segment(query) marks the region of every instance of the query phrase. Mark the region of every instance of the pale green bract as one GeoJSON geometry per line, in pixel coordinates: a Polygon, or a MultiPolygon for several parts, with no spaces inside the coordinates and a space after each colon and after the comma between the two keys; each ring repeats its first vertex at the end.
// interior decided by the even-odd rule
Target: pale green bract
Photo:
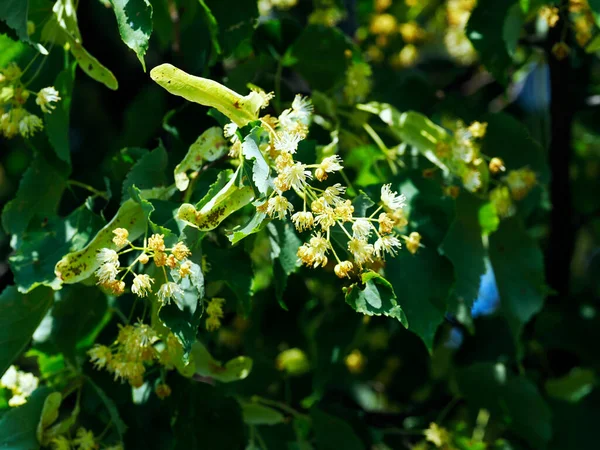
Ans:
{"type": "Polygon", "coordinates": [[[172,94],[180,96],[190,101],[215,108],[240,127],[258,119],[258,112],[263,103],[262,97],[257,93],[253,91],[246,96],[242,96],[219,83],[212,80],[191,75],[169,64],[163,64],[152,69],[150,75],[153,80],[172,94]]]}

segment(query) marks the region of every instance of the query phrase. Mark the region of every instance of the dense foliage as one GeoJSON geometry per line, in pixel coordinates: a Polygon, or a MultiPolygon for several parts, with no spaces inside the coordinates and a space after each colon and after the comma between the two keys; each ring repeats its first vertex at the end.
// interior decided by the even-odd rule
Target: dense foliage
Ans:
{"type": "Polygon", "coordinates": [[[1,0],[0,5],[0,197],[3,201],[0,243],[7,262],[0,264],[0,448],[21,449],[373,449],[596,449],[595,426],[600,420],[598,329],[598,277],[600,133],[598,119],[600,0],[1,0]]]}

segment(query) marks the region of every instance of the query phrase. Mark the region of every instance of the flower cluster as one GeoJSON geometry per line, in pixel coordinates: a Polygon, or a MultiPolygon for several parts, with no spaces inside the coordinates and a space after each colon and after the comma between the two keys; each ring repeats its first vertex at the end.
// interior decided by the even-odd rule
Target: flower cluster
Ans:
{"type": "Polygon", "coordinates": [[[346,72],[346,81],[344,87],[344,95],[350,104],[359,103],[365,101],[371,90],[372,84],[371,78],[372,74],[372,70],[368,63],[361,62],[353,62],[348,68],[346,72]]]}
{"type": "Polygon", "coordinates": [[[134,266],[138,263],[145,265],[152,259],[155,266],[163,268],[164,280],[157,291],[156,295],[163,304],[168,304],[172,300],[179,300],[183,294],[180,284],[174,281],[174,276],[180,281],[189,276],[192,272],[194,264],[187,258],[191,253],[187,246],[181,242],[177,242],[172,248],[167,248],[164,241],[164,235],[154,234],[149,238],[143,247],[136,247],[128,241],[129,232],[121,227],[113,230],[114,237],[112,242],[118,247],[130,247],[118,252],[109,248],[104,248],[99,251],[96,256],[97,261],[100,265],[95,273],[98,280],[98,284],[116,295],[122,294],[126,286],[123,280],[128,273],[132,273],[133,277],[131,288],[131,292],[139,297],[146,297],[153,291],[152,287],[156,280],[147,274],[135,273],[134,266]],[[136,259],[126,268],[120,268],[119,256],[130,251],[140,251],[136,259]],[[166,273],[167,266],[171,271],[171,277],[166,273]]]}
{"type": "Polygon", "coordinates": [[[160,339],[155,330],[148,325],[139,322],[132,325],[121,326],[116,341],[110,346],[96,344],[88,352],[91,361],[97,369],[104,369],[113,374],[116,380],[127,381],[132,387],[139,387],[143,384],[146,366],[157,362],[169,369],[173,367],[177,357],[181,358],[182,350],[181,344],[175,336],[170,334],[159,344],[160,339]]]}
{"type": "Polygon", "coordinates": [[[222,298],[212,298],[208,304],[206,308],[206,312],[208,316],[206,320],[206,329],[209,331],[213,331],[219,329],[221,325],[220,319],[222,319],[224,315],[223,310],[223,306],[226,300],[222,298]]]}
{"type": "MultiPolygon", "coordinates": [[[[99,448],[98,440],[92,431],[82,427],[79,427],[76,432],[74,438],[70,439],[65,435],[58,436],[52,439],[51,444],[51,448],[54,450],[95,450],[99,448]]],[[[106,450],[123,450],[123,445],[119,443],[108,447],[102,447],[106,450]]]]}
{"type": "MultiPolygon", "coordinates": [[[[313,108],[310,100],[297,95],[290,108],[285,110],[277,119],[268,116],[261,119],[263,126],[269,133],[270,143],[264,150],[270,157],[277,176],[273,181],[274,188],[268,197],[256,208],[270,217],[282,220],[289,216],[298,232],[312,231],[311,238],[298,249],[297,256],[302,263],[312,268],[326,267],[332,255],[336,262],[334,271],[339,278],[348,277],[377,261],[383,261],[386,254],[395,255],[402,245],[400,237],[407,242],[408,248],[413,254],[420,245],[420,235],[413,233],[409,236],[396,235],[395,228],[406,227],[407,221],[403,210],[407,199],[391,189],[391,185],[384,185],[381,189],[381,204],[370,216],[357,215],[351,201],[344,197],[347,188],[338,183],[328,186],[317,187],[317,182],[325,182],[332,174],[343,170],[343,162],[339,155],[326,156],[317,164],[305,164],[294,159],[299,142],[307,136],[313,108]],[[296,211],[287,196],[289,192],[295,192],[303,201],[302,211],[296,211]],[[341,258],[331,242],[332,236],[336,236],[336,242],[346,242],[339,250],[343,252],[341,258]]],[[[207,329],[217,328],[219,316],[209,314],[207,329]]],[[[230,129],[226,134],[233,136],[230,129]]]]}
{"type": "Polygon", "coordinates": [[[477,0],[448,0],[446,5],[447,27],[444,38],[444,43],[449,54],[459,63],[465,65],[470,65],[476,60],[477,56],[476,52],[466,34],[466,26],[472,11],[476,5],[477,0]]]}
{"type": "Polygon", "coordinates": [[[11,391],[12,395],[8,402],[9,406],[13,407],[22,405],[26,403],[28,398],[38,386],[40,380],[31,373],[20,371],[15,366],[11,365],[7,370],[0,380],[0,386],[11,391]]]}
{"type": "Polygon", "coordinates": [[[28,138],[43,128],[43,122],[41,118],[36,115],[29,112],[25,106],[31,94],[35,94],[35,101],[42,111],[44,113],[50,114],[55,107],[55,103],[61,99],[58,92],[54,87],[47,87],[42,89],[36,93],[28,90],[22,80],[23,73],[18,65],[12,63],[0,71],[0,132],[5,138],[10,139],[19,134],[23,137],[28,138]]]}
{"type": "Polygon", "coordinates": [[[482,186],[481,171],[484,161],[480,153],[480,141],[485,135],[487,128],[487,123],[474,122],[467,127],[459,120],[455,126],[453,138],[450,142],[438,142],[436,149],[436,155],[449,169],[454,174],[460,177],[465,188],[471,192],[477,192],[482,186]]]}

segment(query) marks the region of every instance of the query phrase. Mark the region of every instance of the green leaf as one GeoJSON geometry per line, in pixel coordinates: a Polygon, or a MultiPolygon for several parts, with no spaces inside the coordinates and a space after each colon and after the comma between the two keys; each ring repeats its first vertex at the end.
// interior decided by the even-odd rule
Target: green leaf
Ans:
{"type": "Polygon", "coordinates": [[[245,159],[243,166],[246,177],[252,181],[251,185],[257,197],[266,196],[270,186],[269,173],[269,166],[258,146],[260,142],[260,137],[263,131],[261,127],[254,127],[249,134],[245,137],[241,147],[242,154],[245,159]]]}
{"type": "MultiPolygon", "coordinates": [[[[66,360],[77,367],[76,351],[89,336],[95,332],[96,327],[102,323],[108,308],[107,298],[98,288],[81,285],[66,286],[55,294],[55,301],[43,325],[51,327],[46,337],[55,345],[55,349],[63,354],[66,360]]],[[[36,346],[44,341],[37,340],[38,332],[36,332],[36,346]]]]}
{"type": "Polygon", "coordinates": [[[496,209],[491,202],[487,202],[480,207],[478,214],[479,224],[484,235],[488,235],[494,232],[498,229],[500,222],[496,209]]]}
{"type": "Polygon", "coordinates": [[[311,408],[310,414],[315,434],[316,444],[318,450],[336,450],[340,449],[349,450],[366,450],[366,447],[353,429],[350,424],[335,416],[328,414],[317,408],[311,408]]]}
{"type": "Polygon", "coordinates": [[[600,26],[600,0],[588,0],[588,4],[593,14],[596,21],[596,24],[600,26]]]}
{"type": "Polygon", "coordinates": [[[247,378],[251,371],[253,362],[251,358],[244,356],[240,356],[232,359],[223,365],[222,363],[213,358],[204,345],[199,342],[195,342],[192,346],[191,357],[195,367],[195,374],[205,377],[210,377],[216,380],[224,383],[228,383],[241,380],[247,378]]]}
{"type": "Polygon", "coordinates": [[[71,165],[70,146],[69,132],[70,116],[70,111],[75,74],[75,64],[71,64],[70,66],[62,70],[58,76],[54,85],[60,94],[61,100],[57,103],[55,108],[51,114],[44,114],[45,126],[50,143],[59,158],[70,166],[71,165]]]}
{"type": "Polygon", "coordinates": [[[478,295],[481,277],[485,272],[485,260],[486,253],[483,245],[482,232],[479,222],[479,211],[484,203],[476,197],[464,191],[458,198],[456,202],[455,218],[442,244],[441,249],[454,266],[455,279],[454,294],[460,304],[465,304],[469,311],[478,295]]]}
{"type": "Polygon", "coordinates": [[[591,392],[597,383],[595,374],[593,370],[574,367],[570,372],[559,378],[548,379],[545,384],[545,390],[549,396],[569,402],[573,403],[577,403],[591,392]]]}
{"type": "Polygon", "coordinates": [[[202,133],[190,147],[184,159],[175,167],[174,174],[175,182],[178,190],[182,191],[186,190],[189,184],[189,179],[185,171],[200,169],[205,162],[213,162],[225,155],[228,150],[227,144],[223,136],[223,133],[220,127],[211,127],[202,133]]]}
{"type": "Polygon", "coordinates": [[[35,331],[53,302],[53,290],[41,287],[27,294],[20,294],[15,286],[7,286],[0,295],[0,373],[4,373],[7,369],[26,347],[35,331]]]}
{"type": "Polygon", "coordinates": [[[512,57],[514,57],[523,26],[525,22],[525,18],[522,10],[520,4],[513,4],[509,9],[503,24],[503,39],[505,43],[508,54],[512,57]]]}
{"type": "Polygon", "coordinates": [[[152,18],[153,10],[151,5],[148,0],[110,0],[114,10],[118,24],[119,32],[124,43],[135,52],[142,65],[145,72],[146,70],[144,56],[148,48],[150,38],[152,31],[152,18]]]}
{"type": "Polygon", "coordinates": [[[285,65],[291,66],[310,84],[311,88],[321,91],[328,91],[343,82],[349,59],[345,55],[345,51],[352,48],[352,43],[339,29],[320,25],[308,25],[288,50],[283,60],[285,65]]]}
{"type": "MultiPolygon", "coordinates": [[[[114,236],[113,230],[117,228],[124,228],[128,230],[130,242],[145,234],[147,223],[146,215],[140,204],[133,199],[129,199],[123,203],[111,221],[97,233],[95,237],[81,250],[66,255],[55,265],[55,274],[64,284],[72,284],[88,279],[99,266],[95,256],[101,248],[108,248],[120,250],[112,241],[114,236]]],[[[160,188],[141,192],[145,199],[170,197],[172,190],[167,188],[163,189],[160,188]]]]}
{"type": "Polygon", "coordinates": [[[526,166],[535,171],[541,182],[549,182],[549,170],[545,153],[540,143],[533,139],[526,126],[515,118],[505,113],[484,115],[483,119],[489,124],[482,143],[482,152],[489,156],[502,158],[508,171],[526,166]],[[508,141],[512,145],[505,145],[508,141]]]}
{"type": "Polygon", "coordinates": [[[124,180],[122,188],[122,203],[126,201],[130,196],[130,188],[134,185],[141,190],[164,186],[168,185],[166,170],[168,162],[167,153],[161,141],[158,147],[140,158],[131,169],[124,180]]]}
{"type": "Polygon", "coordinates": [[[19,40],[26,42],[29,42],[29,36],[27,30],[27,20],[28,16],[29,0],[3,0],[0,4],[0,20],[4,21],[16,34],[19,40]]]}
{"type": "Polygon", "coordinates": [[[439,255],[434,249],[428,248],[425,241],[426,247],[420,249],[415,256],[406,251],[401,251],[398,255],[387,262],[386,275],[398,296],[397,301],[407,318],[410,330],[417,334],[424,342],[428,349],[432,349],[436,330],[443,321],[446,308],[446,303],[453,280],[451,263],[445,258],[439,255]]]}
{"type": "Polygon", "coordinates": [[[236,296],[243,312],[246,314],[249,313],[251,305],[253,272],[250,258],[244,250],[242,246],[238,246],[225,248],[219,247],[207,240],[203,240],[202,248],[207,259],[211,265],[211,270],[204,275],[207,282],[218,281],[223,281],[231,290],[236,296]]]}
{"type": "Polygon", "coordinates": [[[346,302],[354,309],[358,312],[370,316],[377,315],[375,316],[383,315],[394,318],[400,321],[402,325],[408,328],[408,321],[401,307],[398,305],[396,295],[392,286],[387,280],[375,272],[369,270],[361,275],[363,287],[356,283],[350,286],[346,291],[346,302]]]}
{"type": "Polygon", "coordinates": [[[284,221],[276,220],[267,225],[271,247],[271,257],[273,264],[275,290],[278,301],[280,305],[283,309],[288,310],[283,298],[289,276],[297,271],[300,266],[297,255],[298,248],[303,244],[298,236],[292,224],[284,221]]]}
{"type": "Polygon", "coordinates": [[[274,425],[285,422],[285,417],[282,413],[275,409],[258,403],[240,402],[244,422],[248,425],[274,425]]]}
{"type": "Polygon", "coordinates": [[[210,35],[212,47],[212,54],[208,65],[212,65],[216,63],[218,57],[222,52],[221,47],[219,41],[219,28],[217,20],[213,14],[210,8],[206,4],[205,0],[199,0],[199,4],[202,12],[204,16],[210,35]]]}
{"type": "Polygon", "coordinates": [[[20,407],[12,408],[3,415],[0,421],[0,448],[12,450],[36,450],[40,448],[40,443],[37,438],[37,433],[38,425],[40,421],[46,398],[51,394],[52,390],[46,387],[42,387],[35,390],[29,398],[26,404],[20,407]]]}
{"type": "Polygon", "coordinates": [[[112,425],[114,426],[120,439],[122,439],[127,429],[127,427],[121,418],[118,410],[113,400],[94,382],[90,378],[86,378],[86,384],[90,385],[93,389],[104,405],[109,413],[111,420],[112,425]]]}
{"type": "MultiPolygon", "coordinates": [[[[161,234],[168,240],[171,236],[176,234],[175,231],[159,224],[154,220],[154,213],[156,209],[153,203],[144,197],[143,193],[135,185],[130,188],[131,199],[138,203],[141,207],[146,219],[152,233],[161,234]]],[[[176,222],[173,216],[175,212],[176,206],[174,210],[168,211],[166,220],[172,222],[176,227],[176,222]]]]}
{"type": "Polygon", "coordinates": [[[27,292],[42,284],[55,288],[60,288],[60,282],[54,272],[55,264],[67,253],[77,251],[83,248],[104,224],[103,220],[84,205],[75,210],[66,219],[53,218],[40,230],[31,231],[24,234],[20,241],[15,253],[8,258],[15,278],[15,282],[21,292],[27,292]]]}
{"type": "Polygon", "coordinates": [[[489,241],[489,256],[493,267],[500,298],[500,310],[508,322],[515,339],[519,339],[523,327],[543,306],[546,291],[543,256],[538,244],[528,235],[522,223],[516,217],[502,222],[497,232],[491,235],[489,241]]]}
{"type": "Polygon", "coordinates": [[[249,221],[243,226],[238,226],[232,229],[228,237],[231,243],[234,244],[247,237],[252,234],[256,233],[263,229],[264,222],[266,217],[265,213],[260,212],[257,210],[249,221]]]}
{"type": "Polygon", "coordinates": [[[479,54],[481,61],[485,66],[496,78],[500,82],[504,84],[508,81],[507,74],[507,68],[511,65],[512,60],[507,50],[504,31],[506,18],[512,5],[515,4],[515,0],[480,0],[473,11],[467,24],[466,31],[468,37],[479,54]]]}
{"type": "Polygon", "coordinates": [[[201,310],[197,308],[199,301],[198,293],[192,295],[182,296],[185,298],[171,304],[161,306],[158,312],[158,317],[163,324],[174,334],[183,346],[183,352],[184,362],[187,362],[187,358],[190,353],[197,338],[197,332],[200,325],[201,310]]]}
{"type": "Polygon", "coordinates": [[[15,198],[6,204],[2,213],[2,220],[3,226],[7,233],[20,235],[26,231],[31,222],[35,219],[42,223],[47,217],[55,215],[60,200],[66,185],[66,177],[59,171],[45,161],[41,156],[37,156],[24,174],[15,198]]]}
{"type": "Polygon", "coordinates": [[[222,55],[227,56],[234,52],[241,45],[250,40],[253,33],[258,14],[257,2],[250,0],[222,1],[224,0],[202,0],[200,4],[205,13],[205,17],[211,37],[212,44],[214,51],[216,46],[215,33],[218,31],[218,42],[222,55]],[[218,24],[218,30],[217,30],[213,27],[218,24]],[[211,18],[206,10],[210,11],[211,18]]]}
{"type": "Polygon", "coordinates": [[[479,363],[459,371],[457,376],[458,386],[472,411],[476,412],[483,408],[487,409],[495,420],[500,420],[512,431],[527,441],[531,447],[539,449],[545,448],[550,439],[552,432],[550,411],[535,385],[527,378],[511,374],[503,364],[479,363]]]}
{"type": "Polygon", "coordinates": [[[224,395],[221,390],[204,383],[191,382],[182,386],[180,390],[174,390],[173,397],[177,399],[178,412],[172,419],[172,427],[174,438],[173,450],[206,449],[242,449],[246,444],[246,440],[241,409],[237,401],[224,395]]]}
{"type": "Polygon", "coordinates": [[[0,30],[0,67],[4,67],[8,65],[11,61],[15,61],[27,50],[27,46],[21,42],[10,39],[7,35],[1,34],[0,30]]]}
{"type": "Polygon", "coordinates": [[[44,443],[44,433],[48,427],[49,427],[58,419],[60,406],[62,402],[62,395],[58,392],[52,392],[45,398],[40,419],[36,431],[36,435],[38,442],[44,443]]]}

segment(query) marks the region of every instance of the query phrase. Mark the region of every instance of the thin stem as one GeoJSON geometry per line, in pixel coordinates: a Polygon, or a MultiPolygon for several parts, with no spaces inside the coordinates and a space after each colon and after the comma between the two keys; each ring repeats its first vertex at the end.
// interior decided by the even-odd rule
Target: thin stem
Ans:
{"type": "Polygon", "coordinates": [[[284,403],[268,399],[258,396],[253,396],[252,399],[253,400],[266,405],[273,406],[282,410],[292,415],[297,417],[308,418],[308,416],[297,411],[284,403]]]}
{"type": "Polygon", "coordinates": [[[76,186],[81,188],[87,190],[92,193],[96,196],[98,196],[108,201],[110,199],[109,198],[106,192],[102,191],[99,190],[89,185],[79,181],[75,180],[68,180],[67,183],[69,185],[76,186]]]}

